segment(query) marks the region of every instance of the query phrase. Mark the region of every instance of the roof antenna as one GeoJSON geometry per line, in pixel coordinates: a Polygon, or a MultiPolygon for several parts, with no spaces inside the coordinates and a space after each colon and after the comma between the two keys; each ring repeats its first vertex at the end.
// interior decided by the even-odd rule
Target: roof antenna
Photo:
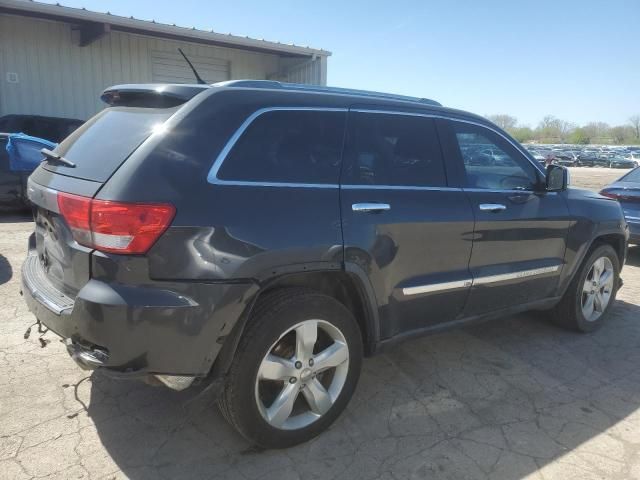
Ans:
{"type": "Polygon", "coordinates": [[[201,78],[193,65],[184,53],[181,48],[178,48],[178,50],[185,60],[191,69],[196,79],[198,84],[207,84],[207,82],[206,82],[201,78]]]}

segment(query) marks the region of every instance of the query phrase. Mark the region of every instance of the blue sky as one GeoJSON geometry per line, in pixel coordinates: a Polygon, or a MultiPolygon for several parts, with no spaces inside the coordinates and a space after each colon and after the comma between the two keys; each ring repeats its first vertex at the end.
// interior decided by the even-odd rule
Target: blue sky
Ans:
{"type": "Polygon", "coordinates": [[[163,22],[316,47],[332,51],[328,68],[328,85],[377,90],[433,98],[446,105],[482,114],[509,113],[525,124],[534,126],[548,113],[579,124],[602,120],[613,125],[626,123],[631,115],[640,114],[640,0],[538,0],[524,1],[508,0],[342,1],[281,1],[125,0],[60,0],[61,4],[163,22]]]}

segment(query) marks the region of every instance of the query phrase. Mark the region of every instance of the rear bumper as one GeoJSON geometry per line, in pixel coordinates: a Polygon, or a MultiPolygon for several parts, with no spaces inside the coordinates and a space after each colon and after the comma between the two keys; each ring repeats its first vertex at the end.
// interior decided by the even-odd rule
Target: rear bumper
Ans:
{"type": "Polygon", "coordinates": [[[29,255],[23,264],[22,273],[23,294],[28,307],[41,323],[64,339],[71,356],[83,368],[103,368],[133,376],[151,374],[194,377],[207,375],[224,342],[246,305],[242,300],[251,296],[252,283],[206,284],[187,282],[155,282],[150,285],[134,286],[111,283],[92,279],[72,298],[61,293],[47,280],[37,256],[29,255]]]}

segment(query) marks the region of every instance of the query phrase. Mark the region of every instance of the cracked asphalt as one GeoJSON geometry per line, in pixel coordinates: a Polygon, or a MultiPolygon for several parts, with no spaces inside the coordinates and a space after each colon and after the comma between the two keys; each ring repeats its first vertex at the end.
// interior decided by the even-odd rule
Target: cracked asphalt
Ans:
{"type": "MultiPolygon", "coordinates": [[[[53,333],[44,334],[42,347],[36,327],[27,340],[22,335],[35,320],[19,296],[19,271],[32,225],[27,217],[5,216],[0,221],[0,479],[119,479],[299,479],[396,479],[415,478],[444,479],[640,479],[640,247],[633,247],[623,274],[625,283],[608,323],[595,334],[581,335],[557,329],[540,314],[524,314],[404,343],[386,354],[366,360],[359,387],[347,410],[329,431],[307,444],[283,451],[259,451],[251,447],[229,427],[215,407],[189,402],[198,391],[176,392],[139,383],[112,380],[77,368],[53,333]]],[[[579,169],[573,172],[574,183],[596,188],[622,174],[604,169],[579,169]]]]}

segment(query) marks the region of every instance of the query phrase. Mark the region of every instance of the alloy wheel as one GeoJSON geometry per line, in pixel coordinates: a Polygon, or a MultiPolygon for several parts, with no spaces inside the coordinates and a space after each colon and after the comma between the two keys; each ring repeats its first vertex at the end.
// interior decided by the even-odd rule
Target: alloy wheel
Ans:
{"type": "Polygon", "coordinates": [[[327,321],[313,319],[304,321],[290,328],[272,345],[260,364],[255,382],[255,395],[258,408],[263,418],[272,426],[279,429],[292,430],[306,427],[326,414],[333,405],[344,387],[349,369],[349,348],[342,332],[327,321]]]}
{"type": "Polygon", "coordinates": [[[592,265],[588,273],[584,283],[581,298],[581,302],[582,312],[585,319],[590,322],[596,321],[603,313],[610,301],[613,290],[615,274],[613,265],[611,261],[608,257],[599,257],[592,265]]]}

